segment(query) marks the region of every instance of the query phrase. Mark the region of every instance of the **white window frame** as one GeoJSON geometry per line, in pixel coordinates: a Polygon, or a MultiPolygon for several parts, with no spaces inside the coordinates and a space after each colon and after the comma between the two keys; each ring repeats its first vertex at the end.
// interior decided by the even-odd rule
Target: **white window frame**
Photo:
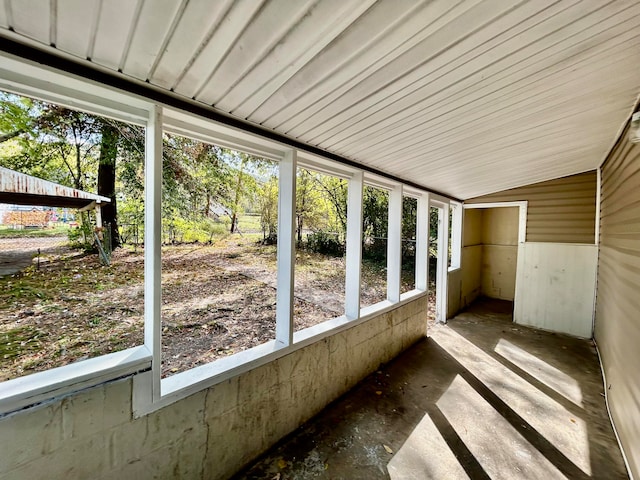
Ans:
{"type": "Polygon", "coordinates": [[[451,264],[448,268],[448,271],[451,272],[460,269],[461,265],[462,240],[463,236],[463,207],[462,203],[450,201],[449,204],[450,211],[452,212],[452,222],[450,235],[451,241],[451,264]]]}
{"type": "Polygon", "coordinates": [[[143,415],[239,374],[245,372],[358,324],[428,292],[428,206],[433,194],[338,162],[201,117],[152,102],[148,99],[15,58],[7,54],[0,54],[0,89],[146,127],[145,176],[145,279],[144,345],[0,383],[0,415],[14,411],[120,377],[133,374],[133,404],[135,416],[143,415]],[[276,160],[280,163],[280,214],[279,227],[278,270],[278,300],[276,310],[276,335],[272,341],[161,380],[161,223],[162,135],[165,131],[276,160]],[[297,332],[293,332],[292,309],[295,251],[293,237],[295,228],[292,218],[295,207],[295,164],[348,180],[347,250],[346,255],[345,314],[297,332]],[[390,190],[387,300],[362,309],[360,304],[362,217],[362,195],[364,183],[390,190]],[[415,290],[400,295],[400,275],[402,203],[403,193],[418,199],[418,211],[415,290]]]}
{"type": "Polygon", "coordinates": [[[447,317],[448,274],[448,254],[449,236],[448,232],[449,220],[449,200],[438,196],[432,195],[429,204],[430,207],[438,208],[438,249],[437,247],[438,254],[436,270],[436,321],[440,323],[446,323],[447,317]]]}

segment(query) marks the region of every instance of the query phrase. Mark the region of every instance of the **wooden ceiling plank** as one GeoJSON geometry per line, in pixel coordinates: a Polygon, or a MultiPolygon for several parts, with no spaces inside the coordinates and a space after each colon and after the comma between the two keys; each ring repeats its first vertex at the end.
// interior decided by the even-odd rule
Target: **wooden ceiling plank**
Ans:
{"type": "Polygon", "coordinates": [[[113,70],[118,70],[130,37],[130,32],[133,28],[137,20],[136,16],[136,12],[138,8],[138,1],[124,0],[109,0],[102,2],[99,20],[95,34],[95,43],[91,60],[100,65],[113,70]]]}
{"type": "Polygon", "coordinates": [[[229,0],[212,2],[208,0],[190,0],[187,5],[180,20],[176,26],[174,33],[167,43],[166,48],[158,60],[155,69],[150,76],[150,82],[163,88],[171,89],[193,62],[207,43],[231,6],[234,0],[229,0]]]}
{"type": "Polygon", "coordinates": [[[432,25],[432,33],[421,42],[373,72],[335,98],[332,96],[325,99],[322,106],[311,115],[305,114],[305,118],[295,124],[288,122],[283,126],[289,134],[297,138],[306,138],[314,136],[309,134],[314,128],[348,109],[401,79],[419,70],[428,68],[429,61],[462,41],[468,36],[474,37],[476,32],[492,22],[513,7],[509,4],[499,0],[491,0],[479,4],[455,16],[445,16],[432,25]]]}
{"type": "MultiPolygon", "coordinates": [[[[292,3],[287,0],[271,0],[248,26],[234,44],[204,87],[196,96],[199,101],[219,107],[218,103],[233,87],[271,52],[276,46],[285,44],[289,34],[305,17],[310,15],[309,10],[313,8],[315,0],[301,0],[292,3]]],[[[275,65],[269,65],[270,69],[278,67],[275,65]]]]}
{"type": "Polygon", "coordinates": [[[181,0],[146,0],[143,5],[140,14],[141,21],[138,21],[125,62],[122,68],[123,73],[143,81],[146,81],[157,56],[161,54],[161,49],[166,37],[170,34],[170,30],[174,19],[180,10],[181,0]]]}
{"type": "Polygon", "coordinates": [[[468,38],[439,55],[422,68],[400,79],[390,88],[382,90],[358,104],[345,113],[335,116],[316,129],[317,135],[308,140],[315,144],[322,144],[330,138],[335,142],[354,134],[371,124],[379,121],[379,115],[385,115],[388,107],[407,100],[412,94],[421,95],[421,91],[428,92],[433,81],[457,70],[460,66],[485,55],[495,58],[498,53],[505,50],[512,51],[512,45],[508,42],[517,35],[520,42],[524,33],[533,29],[547,18],[568,7],[566,3],[559,3],[555,0],[549,0],[549,3],[541,2],[530,2],[500,18],[489,28],[485,28],[472,37],[468,38]]]}
{"type": "MultiPolygon", "coordinates": [[[[625,48],[617,51],[603,53],[597,70],[575,67],[569,78],[566,73],[561,72],[554,76],[538,90],[524,89],[517,96],[493,99],[493,104],[484,105],[466,112],[464,117],[448,116],[440,116],[438,122],[428,121],[408,127],[394,129],[373,145],[369,142],[352,140],[344,149],[350,155],[365,157],[376,151],[387,141],[402,145],[401,149],[412,149],[421,144],[428,144],[434,146],[454,142],[462,136],[468,136],[468,132],[474,132],[474,135],[483,135],[493,130],[498,130],[515,122],[521,122],[537,112],[544,111],[547,120],[568,112],[560,107],[566,105],[567,109],[581,101],[591,105],[593,98],[599,98],[609,90],[611,84],[634,84],[633,73],[628,69],[613,82],[609,79],[611,69],[624,72],[628,59],[638,52],[640,37],[636,36],[623,44],[625,48]],[[595,81],[607,84],[604,88],[595,81]],[[347,148],[360,148],[356,152],[347,148]],[[577,99],[576,92],[581,96],[577,99]]],[[[532,128],[536,125],[526,123],[525,127],[532,128]]]]}
{"type": "Polygon", "coordinates": [[[303,68],[289,81],[248,117],[253,122],[263,124],[275,128],[299,112],[307,109],[314,103],[326,97],[344,82],[358,75],[364,75],[373,70],[374,66],[388,57],[410,48],[421,39],[420,32],[425,29],[425,18],[438,18],[462,2],[453,7],[443,0],[438,0],[428,3],[423,1],[408,11],[402,11],[392,2],[378,2],[340,35],[340,36],[303,68]]]}
{"type": "Polygon", "coordinates": [[[252,20],[260,11],[264,4],[264,0],[236,0],[225,14],[224,18],[219,24],[205,45],[203,46],[179,80],[174,86],[172,90],[192,99],[207,83],[221,62],[228,53],[237,39],[252,20]]]}
{"type": "Polygon", "coordinates": [[[51,17],[49,0],[9,0],[12,14],[12,27],[14,31],[27,37],[41,42],[46,45],[50,45],[50,19],[51,17]]]}
{"type": "Polygon", "coordinates": [[[100,4],[99,0],[64,0],[58,2],[57,23],[57,36],[56,47],[64,51],[82,58],[86,58],[88,46],[92,41],[94,23],[96,16],[96,12],[100,9],[100,4]]]}
{"type": "Polygon", "coordinates": [[[373,4],[375,0],[360,1],[329,0],[318,3],[312,11],[299,22],[284,42],[278,44],[271,53],[237,83],[234,88],[216,103],[221,109],[243,118],[247,118],[262,104],[310,61],[331,43],[352,23],[358,18],[373,4]],[[322,27],[313,29],[314,24],[322,27]]]}
{"type": "MultiPolygon", "coordinates": [[[[591,31],[585,31],[582,36],[574,38],[578,44],[556,43],[552,50],[545,50],[546,56],[527,51],[530,60],[540,56],[539,61],[531,61],[516,71],[507,67],[499,71],[505,73],[497,78],[486,72],[480,81],[475,85],[468,85],[462,90],[468,92],[463,96],[460,91],[444,92],[394,114],[388,111],[388,118],[379,122],[371,129],[352,136],[349,141],[353,144],[359,141],[373,149],[376,142],[381,142],[384,138],[393,136],[399,140],[397,136],[401,131],[408,131],[406,125],[411,124],[415,128],[437,120],[438,126],[444,126],[448,118],[453,118],[455,123],[460,123],[460,111],[464,112],[464,118],[473,118],[471,105],[480,103],[490,106],[496,99],[503,100],[512,90],[524,90],[526,85],[534,85],[544,78],[546,84],[554,85],[551,76],[557,74],[558,70],[565,70],[581,57],[574,59],[570,53],[588,56],[594,40],[598,42],[598,49],[609,49],[609,41],[619,44],[618,35],[629,35],[638,19],[631,18],[627,23],[627,31],[618,31],[616,36],[606,30],[598,35],[591,31]],[[421,123],[415,122],[416,117],[421,123]],[[585,38],[587,43],[581,43],[585,38]]],[[[485,112],[487,108],[478,105],[478,109],[485,112]]],[[[356,151],[351,154],[359,154],[365,152],[356,151]]],[[[624,28],[625,22],[620,28],[624,28]]],[[[328,148],[326,144],[322,148],[328,148]]]]}

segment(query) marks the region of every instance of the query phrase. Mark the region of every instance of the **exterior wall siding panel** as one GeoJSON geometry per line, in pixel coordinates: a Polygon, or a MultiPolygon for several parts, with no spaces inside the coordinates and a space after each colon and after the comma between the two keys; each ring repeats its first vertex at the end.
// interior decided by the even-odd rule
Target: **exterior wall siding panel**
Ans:
{"type": "Polygon", "coordinates": [[[526,242],[580,243],[594,244],[595,238],[596,186],[597,176],[595,171],[585,173],[534,184],[467,200],[464,203],[485,203],[523,201],[528,201],[526,242]]]}
{"type": "Polygon", "coordinates": [[[640,145],[630,143],[627,139],[629,133],[625,132],[602,167],[600,240],[595,326],[595,337],[599,347],[607,383],[606,389],[612,417],[634,478],[640,478],[640,376],[638,369],[640,362],[640,350],[637,345],[640,338],[640,299],[638,295],[640,288],[640,145]]]}

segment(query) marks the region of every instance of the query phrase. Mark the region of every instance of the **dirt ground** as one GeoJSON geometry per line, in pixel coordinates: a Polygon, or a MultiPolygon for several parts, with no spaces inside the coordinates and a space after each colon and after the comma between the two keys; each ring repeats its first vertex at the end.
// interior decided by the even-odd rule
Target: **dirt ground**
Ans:
{"type": "MultiPolygon", "coordinates": [[[[101,266],[96,254],[86,254],[59,246],[43,250],[28,268],[17,274],[0,277],[0,381],[143,344],[144,280],[143,251],[123,248],[114,251],[111,266],[101,266]]],[[[276,247],[259,245],[253,239],[234,236],[219,241],[213,245],[190,244],[163,247],[162,302],[163,377],[259,345],[274,338],[276,295],[276,247]]],[[[297,253],[294,310],[295,329],[300,330],[342,314],[344,303],[344,260],[300,251],[297,253]]],[[[385,271],[365,263],[363,270],[362,305],[369,305],[384,298],[385,271]]],[[[26,250],[22,239],[12,246],[4,239],[2,251],[26,250]]],[[[411,288],[410,278],[404,286],[405,291],[411,288]]]]}

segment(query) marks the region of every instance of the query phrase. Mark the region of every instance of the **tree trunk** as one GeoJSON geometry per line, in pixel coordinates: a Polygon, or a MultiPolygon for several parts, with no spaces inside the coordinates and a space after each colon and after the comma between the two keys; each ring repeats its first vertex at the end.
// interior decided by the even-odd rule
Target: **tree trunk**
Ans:
{"type": "Polygon", "coordinates": [[[117,222],[117,209],[115,189],[118,131],[108,123],[103,123],[101,129],[101,136],[102,134],[98,172],[98,194],[110,198],[112,202],[102,205],[102,216],[103,224],[109,224],[111,232],[111,247],[114,249],[120,246],[120,240],[117,222]]]}

